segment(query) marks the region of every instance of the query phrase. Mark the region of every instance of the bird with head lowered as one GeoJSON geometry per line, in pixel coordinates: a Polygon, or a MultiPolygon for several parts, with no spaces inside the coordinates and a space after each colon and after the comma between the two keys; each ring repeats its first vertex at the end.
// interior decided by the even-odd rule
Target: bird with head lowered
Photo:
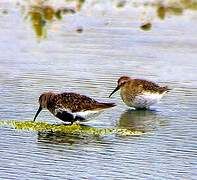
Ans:
{"type": "Polygon", "coordinates": [[[116,105],[113,103],[109,103],[99,102],[95,100],[84,95],[82,95],[75,93],[71,93],[67,92],[63,93],[56,93],[48,92],[40,95],[39,100],[39,108],[34,118],[34,122],[41,111],[43,109],[47,109],[56,117],[65,122],[70,122],[71,124],[76,121],[84,121],[90,119],[104,110],[108,108],[114,107],[116,105]]]}

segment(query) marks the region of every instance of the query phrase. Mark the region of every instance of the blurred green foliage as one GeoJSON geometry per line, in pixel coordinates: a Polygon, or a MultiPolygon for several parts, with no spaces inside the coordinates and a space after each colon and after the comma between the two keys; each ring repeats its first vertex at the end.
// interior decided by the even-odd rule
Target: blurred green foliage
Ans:
{"type": "MultiPolygon", "coordinates": [[[[31,20],[32,26],[38,38],[46,37],[46,31],[50,23],[57,20],[62,20],[63,16],[70,15],[80,12],[85,4],[89,3],[87,11],[91,8],[93,9],[95,4],[102,3],[97,0],[93,0],[91,4],[89,1],[81,0],[65,0],[62,6],[58,7],[53,5],[58,4],[58,2],[46,0],[37,0],[32,2],[28,1],[27,13],[30,20],[31,20]],[[72,6],[69,5],[72,4],[72,6]]],[[[114,1],[110,1],[113,9],[120,9],[125,10],[123,9],[130,6],[134,8],[143,7],[145,10],[151,7],[155,9],[155,15],[161,20],[165,20],[167,17],[176,15],[177,16],[183,15],[186,10],[193,10],[191,11],[197,10],[197,1],[193,0],[171,0],[165,1],[167,0],[153,1],[144,1],[137,2],[139,1],[119,0],[114,1]]],[[[151,30],[154,24],[149,21],[140,26],[140,30],[141,29],[145,31],[151,30]]],[[[83,28],[79,28],[75,31],[82,34],[83,28]]],[[[105,9],[105,4],[98,7],[105,9]]],[[[142,18],[146,20],[146,17],[142,18]]]]}

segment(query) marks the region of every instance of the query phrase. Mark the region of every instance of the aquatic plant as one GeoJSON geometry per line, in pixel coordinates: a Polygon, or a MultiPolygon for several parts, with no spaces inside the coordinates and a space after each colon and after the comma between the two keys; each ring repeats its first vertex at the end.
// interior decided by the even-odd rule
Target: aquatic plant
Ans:
{"type": "Polygon", "coordinates": [[[99,128],[88,126],[75,124],[71,125],[57,124],[49,124],[45,122],[22,121],[9,120],[5,120],[7,121],[0,121],[0,126],[6,126],[14,128],[18,130],[38,131],[39,132],[60,132],[61,134],[80,135],[94,135],[98,136],[109,135],[128,136],[133,136],[140,135],[144,133],[143,131],[132,130],[121,128],[99,128]]]}

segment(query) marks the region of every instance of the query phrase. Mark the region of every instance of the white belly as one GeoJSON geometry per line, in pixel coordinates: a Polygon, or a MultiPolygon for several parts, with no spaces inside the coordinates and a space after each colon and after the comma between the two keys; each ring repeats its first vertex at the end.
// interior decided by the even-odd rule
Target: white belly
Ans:
{"type": "Polygon", "coordinates": [[[137,108],[149,108],[150,106],[155,104],[158,103],[165,93],[165,92],[161,94],[157,93],[151,93],[147,92],[145,93],[144,93],[135,97],[135,98],[131,103],[130,101],[130,106],[137,108]]]}
{"type": "Polygon", "coordinates": [[[77,116],[79,116],[85,119],[86,120],[93,118],[99,115],[102,111],[96,111],[86,110],[88,111],[84,111],[73,113],[77,116]]]}

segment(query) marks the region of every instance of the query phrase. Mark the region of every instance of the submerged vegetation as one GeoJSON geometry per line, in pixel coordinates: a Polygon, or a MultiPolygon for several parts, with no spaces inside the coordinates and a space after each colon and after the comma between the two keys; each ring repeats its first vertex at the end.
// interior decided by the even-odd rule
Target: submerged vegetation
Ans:
{"type": "Polygon", "coordinates": [[[0,121],[0,126],[7,126],[12,127],[16,129],[20,130],[37,131],[41,133],[42,132],[59,133],[67,135],[74,135],[85,136],[89,135],[90,136],[92,135],[97,136],[112,135],[125,136],[140,135],[144,133],[143,131],[133,130],[126,129],[120,128],[104,128],[106,129],[101,128],[97,128],[89,126],[84,125],[72,124],[74,125],[55,124],[50,124],[43,122],[23,121],[16,121],[12,120],[10,121],[0,121]]]}
{"type": "MultiPolygon", "coordinates": [[[[193,0],[173,0],[165,1],[167,0],[155,1],[134,1],[124,0],[110,1],[107,3],[103,1],[98,1],[94,0],[90,1],[86,0],[67,0],[63,1],[45,0],[39,0],[33,1],[29,0],[29,1],[19,3],[19,7],[24,10],[23,11],[24,16],[30,21],[34,30],[38,38],[46,37],[46,33],[52,23],[59,20],[63,19],[64,16],[69,16],[75,14],[79,14],[83,9],[83,13],[88,14],[91,12],[91,14],[96,14],[97,10],[94,9],[99,5],[99,11],[107,11],[110,7],[105,8],[110,4],[113,11],[120,11],[118,10],[124,11],[128,14],[128,8],[130,8],[129,13],[130,11],[132,15],[132,10],[139,8],[143,9],[140,16],[145,13],[143,19],[148,20],[147,22],[145,21],[139,28],[146,31],[154,27],[154,23],[147,19],[151,18],[145,16],[150,16],[146,12],[150,11],[154,11],[155,17],[151,17],[152,20],[156,17],[163,20],[170,16],[177,15],[183,15],[186,10],[197,10],[197,1],[193,0]]],[[[84,28],[77,28],[76,31],[78,33],[82,33],[84,28]]]]}

